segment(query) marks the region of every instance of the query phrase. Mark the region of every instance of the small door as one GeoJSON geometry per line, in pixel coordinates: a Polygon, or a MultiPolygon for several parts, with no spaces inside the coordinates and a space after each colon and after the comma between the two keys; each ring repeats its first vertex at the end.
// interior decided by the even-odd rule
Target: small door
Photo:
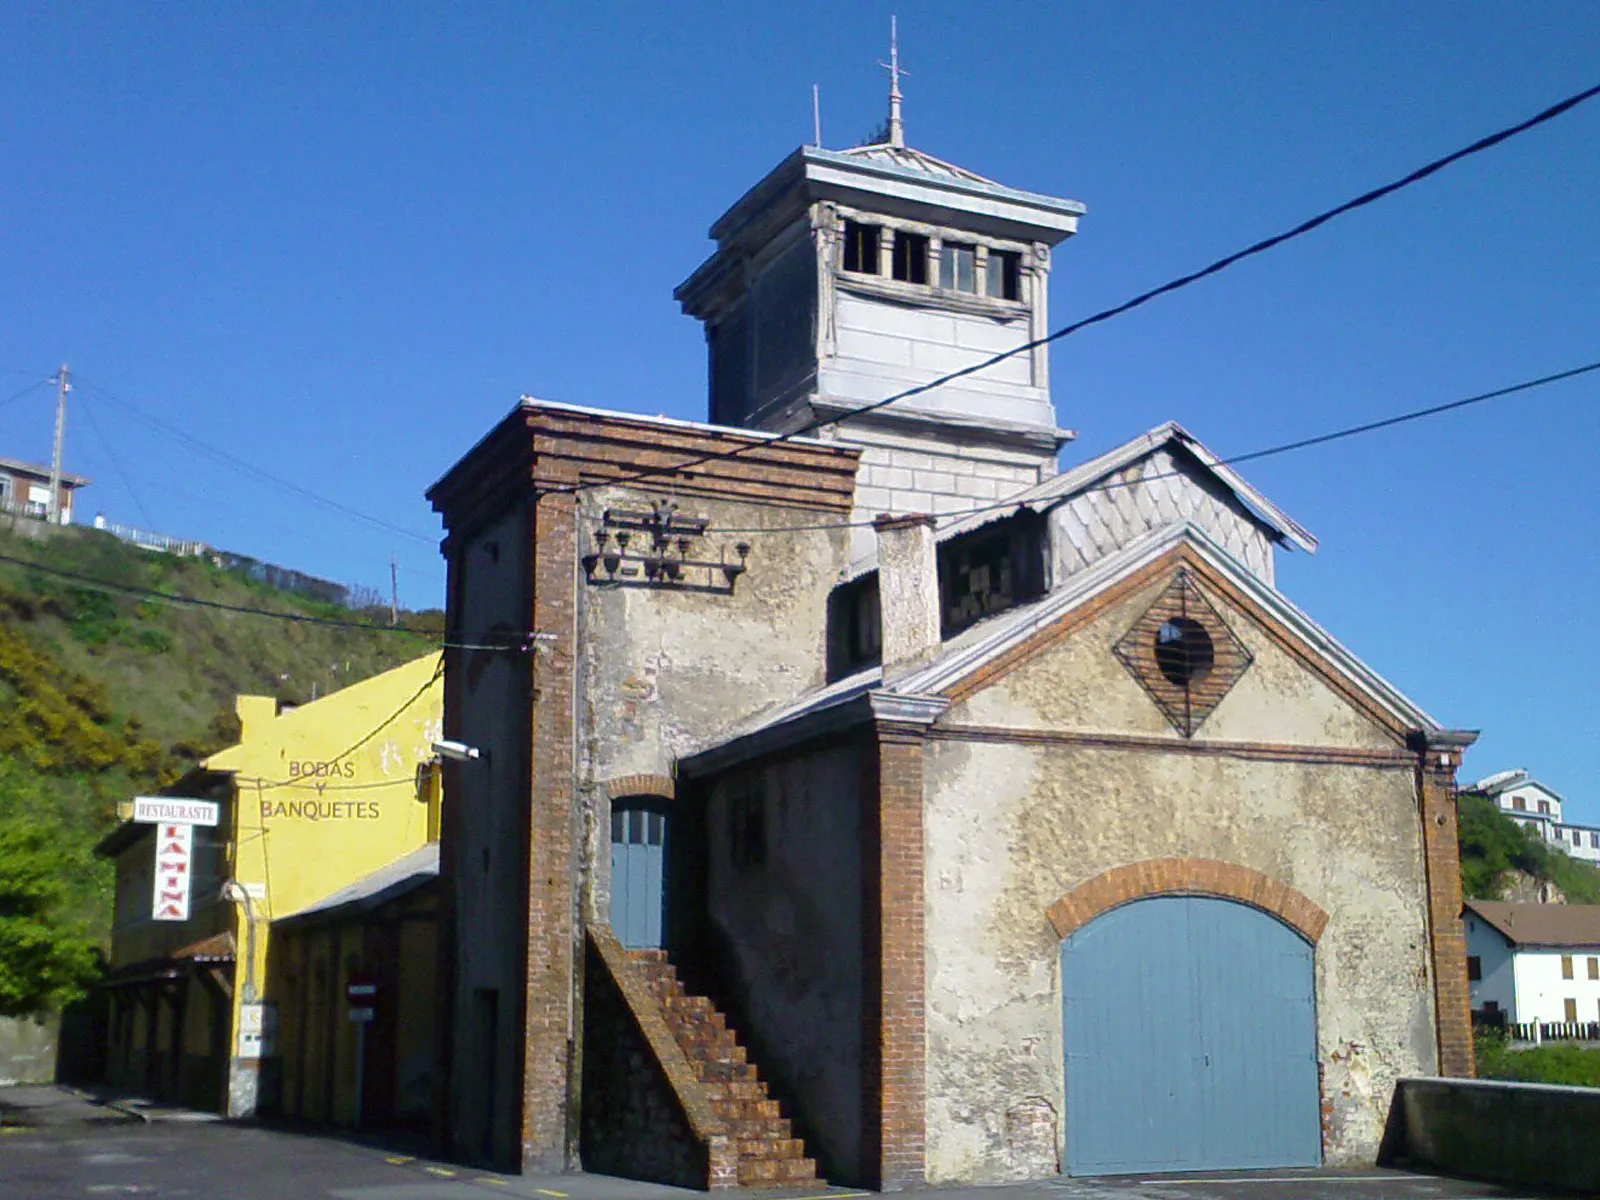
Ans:
{"type": "Polygon", "coordinates": [[[666,818],[662,813],[639,808],[614,808],[612,814],[611,880],[611,925],[621,942],[630,949],[662,948],[665,898],[664,877],[666,818]]]}
{"type": "Polygon", "coordinates": [[[1070,1175],[1096,1175],[1318,1165],[1321,1157],[1320,1100],[1316,1049],[1313,948],[1291,928],[1264,912],[1232,901],[1198,897],[1157,897],[1123,905],[1090,922],[1063,942],[1061,962],[1064,1009],[1066,1160],[1070,1175]]]}

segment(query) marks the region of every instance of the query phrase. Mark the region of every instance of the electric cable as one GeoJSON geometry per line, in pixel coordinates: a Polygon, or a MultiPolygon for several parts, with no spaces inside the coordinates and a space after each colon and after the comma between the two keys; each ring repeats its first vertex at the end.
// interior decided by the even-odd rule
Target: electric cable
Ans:
{"type": "MultiPolygon", "coordinates": [[[[1455,400],[1216,460],[1215,466],[1227,466],[1263,459],[1341,440],[1458,410],[1600,371],[1600,359],[1586,364],[1455,400]]],[[[871,527],[875,521],[865,519],[856,521],[807,523],[801,525],[716,529],[717,533],[725,535],[751,535],[827,531],[838,529],[871,527]]],[[[945,526],[974,515],[1014,507],[1020,503],[1016,497],[1032,487],[1021,489],[1008,500],[936,515],[945,526]]],[[[1160,479],[1178,477],[1183,472],[1167,471],[1146,474],[1130,479],[1099,481],[1098,486],[1105,490],[1135,486],[1160,479]]]]}
{"type": "Polygon", "coordinates": [[[0,409],[26,396],[35,390],[54,382],[52,377],[38,380],[0,401],[0,409]]]}
{"type": "Polygon", "coordinates": [[[113,393],[103,385],[76,374],[73,378],[79,383],[93,389],[112,402],[153,427],[228,465],[278,486],[286,488],[314,503],[402,536],[430,545],[437,544],[437,538],[421,534],[313,491],[298,483],[269,471],[210,444],[179,428],[156,417],[113,393]]]}
{"type": "MultiPolygon", "coordinates": [[[[156,525],[133,486],[132,482],[113,449],[110,440],[106,438],[94,414],[94,406],[85,402],[81,406],[95,435],[141,516],[144,520],[147,528],[153,531],[156,525]]],[[[87,401],[87,393],[79,395],[81,400],[87,401]]]]}
{"type": "Polygon", "coordinates": [[[441,643],[442,648],[475,651],[530,651],[538,635],[530,634],[500,643],[479,643],[451,641],[449,633],[400,625],[384,625],[230,604],[198,597],[167,593],[81,574],[0,552],[0,561],[66,580],[89,589],[177,606],[188,605],[238,614],[265,617],[285,621],[377,632],[407,634],[441,643]]]}
{"type": "Polygon", "coordinates": [[[1238,263],[1310,233],[1341,216],[1367,206],[1430,177],[1457,162],[1486,151],[1522,133],[1542,125],[1600,94],[1600,85],[1595,85],[1553,104],[1529,118],[1485,136],[1464,147],[1429,162],[1388,183],[1369,190],[1317,214],[1280,233],[1267,237],[1202,267],[1031,341],[881,399],[834,415],[815,418],[793,429],[725,451],[715,452],[605,480],[536,489],[536,498],[624,484],[713,462],[729,460],[800,437],[825,426],[841,424],[989,368],[1012,357],[1065,338],[1094,325],[1100,324],[1221,272],[1238,263]]]}

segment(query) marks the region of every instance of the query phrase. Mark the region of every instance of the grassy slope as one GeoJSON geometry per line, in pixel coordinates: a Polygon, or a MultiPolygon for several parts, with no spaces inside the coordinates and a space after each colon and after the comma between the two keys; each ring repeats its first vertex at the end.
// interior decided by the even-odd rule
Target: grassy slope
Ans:
{"type": "Polygon", "coordinates": [[[1492,802],[1479,796],[1463,795],[1460,801],[1460,840],[1463,887],[1467,898],[1496,900],[1501,898],[1501,889],[1508,872],[1519,871],[1541,881],[1555,883],[1570,904],[1600,904],[1600,872],[1526,832],[1521,825],[1498,810],[1492,802]]]}
{"type": "MultiPolygon", "coordinates": [[[[233,700],[239,692],[275,695],[289,703],[302,703],[435,649],[435,639],[414,635],[346,629],[114,595],[0,560],[0,830],[46,827],[74,865],[68,892],[50,901],[50,919],[60,928],[103,944],[109,918],[109,866],[87,855],[90,847],[113,824],[116,801],[175,780],[206,754],[236,739],[233,700]]],[[[0,528],[0,554],[167,595],[197,597],[230,605],[341,619],[383,620],[283,593],[199,561],[148,553],[91,530],[69,530],[47,541],[30,541],[0,528]]],[[[404,614],[402,624],[439,628],[440,615],[404,614]]]]}

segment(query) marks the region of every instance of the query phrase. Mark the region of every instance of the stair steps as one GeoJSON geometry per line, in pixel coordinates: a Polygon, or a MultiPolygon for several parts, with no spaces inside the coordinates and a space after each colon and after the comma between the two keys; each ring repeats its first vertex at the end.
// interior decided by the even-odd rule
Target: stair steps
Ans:
{"type": "Polygon", "coordinates": [[[737,1148],[738,1183],[745,1188],[817,1183],[815,1161],[806,1157],[803,1142],[794,1136],[790,1121],[782,1115],[780,1104],[771,1098],[755,1066],[749,1063],[746,1051],[708,998],[687,993],[663,950],[635,950],[628,953],[659,1002],[664,1019],[701,1082],[714,1112],[724,1121],[737,1148]]]}

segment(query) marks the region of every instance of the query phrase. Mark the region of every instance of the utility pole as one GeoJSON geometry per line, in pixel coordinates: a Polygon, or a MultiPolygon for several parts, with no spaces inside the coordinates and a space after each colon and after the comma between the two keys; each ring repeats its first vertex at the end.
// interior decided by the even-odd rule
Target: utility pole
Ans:
{"type": "Polygon", "coordinates": [[[70,389],[68,365],[64,361],[58,377],[58,404],[55,424],[53,452],[49,482],[48,514],[49,524],[60,525],[60,497],[65,416],[67,396],[70,389]]]}
{"type": "Polygon", "coordinates": [[[391,557],[391,605],[390,624],[395,627],[398,623],[398,567],[397,556],[392,550],[391,557]]]}

